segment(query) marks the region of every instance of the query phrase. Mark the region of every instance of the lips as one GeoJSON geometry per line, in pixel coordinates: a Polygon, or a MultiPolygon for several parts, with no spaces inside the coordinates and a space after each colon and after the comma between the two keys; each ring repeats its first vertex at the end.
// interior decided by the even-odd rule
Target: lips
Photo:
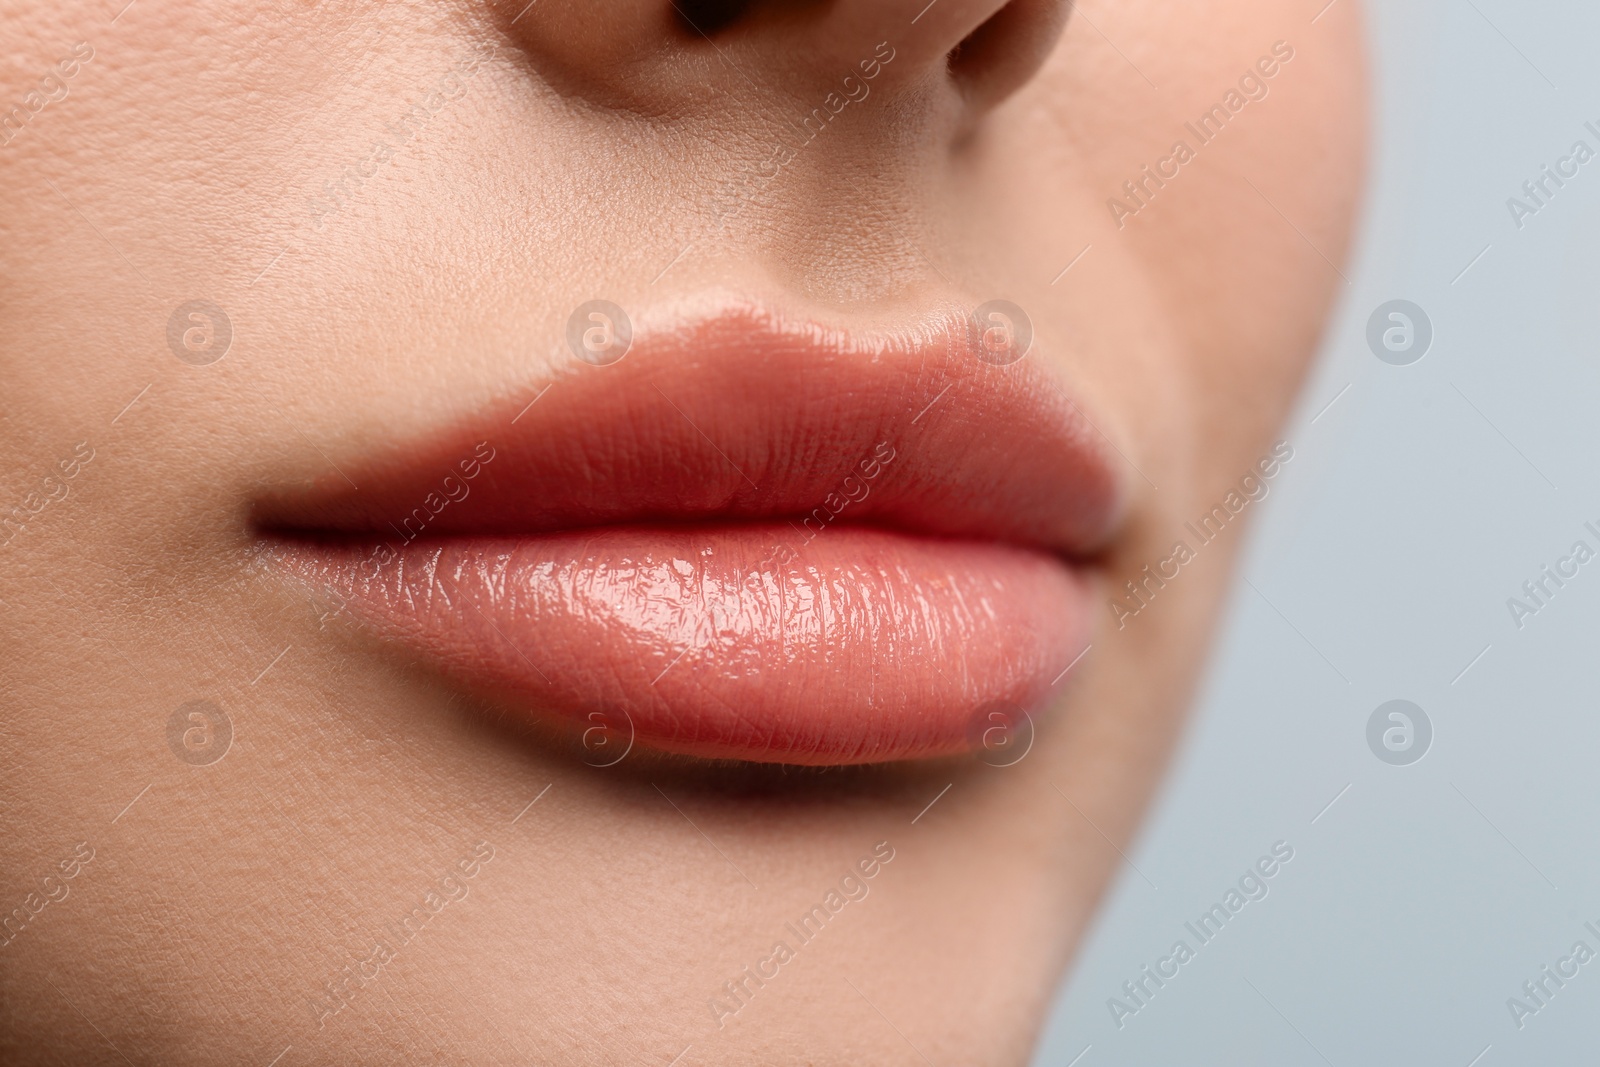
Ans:
{"type": "Polygon", "coordinates": [[[342,473],[277,490],[258,502],[257,520],[287,570],[338,595],[371,632],[520,715],[577,730],[600,721],[651,748],[694,756],[798,764],[852,764],[956,755],[980,743],[996,707],[1032,709],[1089,641],[1089,593],[1083,560],[1113,532],[1121,488],[1094,427],[1033,357],[1005,365],[990,362],[964,316],[945,316],[899,332],[849,333],[743,306],[639,327],[623,360],[595,367],[572,357],[540,390],[433,435],[338,463],[342,473]]]}

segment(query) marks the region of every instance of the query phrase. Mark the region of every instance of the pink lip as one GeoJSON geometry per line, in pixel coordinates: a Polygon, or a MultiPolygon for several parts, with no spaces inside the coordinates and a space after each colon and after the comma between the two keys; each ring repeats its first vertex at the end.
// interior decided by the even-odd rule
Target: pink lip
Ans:
{"type": "Polygon", "coordinates": [[[642,329],[622,362],[597,368],[574,359],[530,408],[525,398],[439,436],[340,465],[346,475],[270,495],[257,510],[291,570],[337,593],[360,619],[464,683],[495,694],[528,717],[577,725],[626,722],[638,744],[689,755],[801,764],[865,763],[956,754],[972,748],[986,707],[1036,705],[1089,640],[1088,589],[1074,562],[1109,537],[1119,513],[1120,483],[1088,421],[1032,357],[1001,367],[979,360],[961,315],[914,330],[864,338],[739,306],[666,329],[642,329]]]}

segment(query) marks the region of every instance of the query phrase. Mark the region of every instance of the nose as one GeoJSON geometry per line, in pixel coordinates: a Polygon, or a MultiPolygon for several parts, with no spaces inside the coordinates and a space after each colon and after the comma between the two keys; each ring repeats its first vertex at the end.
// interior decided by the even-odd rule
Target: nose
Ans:
{"type": "Polygon", "coordinates": [[[808,94],[818,85],[841,81],[843,93],[908,88],[951,96],[963,108],[982,111],[1024,84],[1048,55],[1069,13],[1071,0],[532,0],[496,0],[508,31],[558,90],[668,113],[703,101],[709,91],[741,97],[808,94]]]}

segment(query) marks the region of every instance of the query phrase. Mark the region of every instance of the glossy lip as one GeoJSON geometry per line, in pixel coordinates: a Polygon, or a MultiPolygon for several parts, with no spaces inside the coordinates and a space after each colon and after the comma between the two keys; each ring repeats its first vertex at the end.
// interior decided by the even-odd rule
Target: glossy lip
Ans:
{"type": "Polygon", "coordinates": [[[913,329],[864,335],[793,320],[742,303],[644,325],[622,362],[597,368],[570,357],[546,390],[433,436],[340,464],[343,473],[264,496],[255,515],[288,570],[337,594],[362,621],[467,685],[495,694],[527,717],[572,726],[624,723],[640,745],[695,756],[804,764],[850,764],[954,755],[982,744],[995,707],[1033,708],[1088,643],[1091,610],[1082,560],[1115,531],[1123,488],[1092,424],[1034,357],[1001,367],[979,359],[966,316],[943,314],[913,329]]]}

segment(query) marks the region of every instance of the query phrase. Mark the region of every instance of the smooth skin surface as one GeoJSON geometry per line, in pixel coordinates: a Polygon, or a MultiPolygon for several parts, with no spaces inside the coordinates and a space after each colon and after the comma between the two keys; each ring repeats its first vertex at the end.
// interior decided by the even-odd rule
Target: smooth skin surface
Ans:
{"type": "Polygon", "coordinates": [[[5,3],[0,14],[0,381],[0,747],[0,910],[15,915],[0,953],[0,1061],[18,1064],[612,1064],[1012,1064],[1024,1062],[1053,988],[1131,836],[1173,745],[1241,532],[1234,522],[1121,628],[1106,602],[1267,456],[1334,297],[1364,168],[1365,83],[1358,4],[1270,0],[1087,2],[1071,13],[1045,0],[913,2],[756,3],[706,40],[653,0],[342,3],[5,3]],[[567,315],[594,297],[642,307],[712,290],[806,304],[841,324],[904,321],[935,305],[1005,296],[1031,314],[1043,359],[1088,400],[1128,466],[1128,519],[1095,567],[1100,629],[1026,758],[1004,769],[974,761],[845,771],[725,770],[637,754],[606,770],[504,727],[446,684],[373,645],[256,558],[250,512],[274,486],[320,478],[370,447],[539,390],[563,358],[567,315]],[[874,876],[732,1014],[725,984],[767,960],[790,924],[875,857],[874,876]],[[234,334],[225,358],[201,367],[177,359],[166,334],[174,308],[199,298],[225,308],[234,334]],[[184,762],[167,739],[173,712],[198,699],[227,710],[234,737],[219,762],[184,762]],[[1279,43],[1293,50],[1208,145],[1186,131],[1279,43]],[[794,125],[828,100],[886,42],[894,57],[805,144],[794,125]],[[1123,188],[1183,139],[1194,153],[1138,210],[1123,188]],[[422,905],[428,921],[390,960],[371,963],[373,941],[422,905]]]}

